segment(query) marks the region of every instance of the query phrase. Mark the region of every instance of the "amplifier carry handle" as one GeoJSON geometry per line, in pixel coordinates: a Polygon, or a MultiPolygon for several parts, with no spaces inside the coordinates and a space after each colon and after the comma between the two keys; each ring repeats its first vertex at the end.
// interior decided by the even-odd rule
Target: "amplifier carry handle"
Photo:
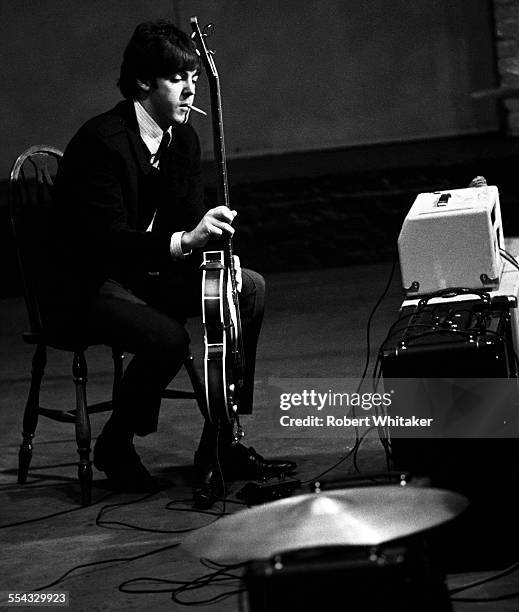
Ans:
{"type": "Polygon", "coordinates": [[[491,300],[490,294],[483,290],[460,287],[453,287],[439,290],[424,297],[419,301],[417,308],[420,309],[426,306],[429,300],[435,298],[447,298],[459,295],[478,295],[485,303],[490,304],[491,300]]]}

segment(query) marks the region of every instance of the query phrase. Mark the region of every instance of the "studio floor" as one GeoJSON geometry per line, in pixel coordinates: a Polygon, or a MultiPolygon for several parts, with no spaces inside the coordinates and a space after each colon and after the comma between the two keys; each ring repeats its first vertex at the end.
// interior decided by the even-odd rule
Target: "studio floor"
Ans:
{"type": "MultiPolygon", "coordinates": [[[[1,593],[29,592],[50,585],[48,591],[69,591],[70,610],[94,612],[104,610],[181,610],[186,606],[172,601],[171,590],[214,571],[178,546],[189,532],[216,521],[224,506],[219,502],[212,512],[194,512],[190,498],[191,462],[202,420],[192,400],[164,401],[158,433],[137,441],[138,450],[149,470],[174,482],[169,489],[145,499],[137,495],[109,494],[103,474],[94,470],[94,504],[85,508],[80,507],[73,426],[40,418],[28,481],[24,486],[16,484],[17,458],[23,409],[28,388],[31,351],[20,339],[27,322],[22,298],[0,300],[1,342],[0,483],[1,593]],[[145,576],[149,581],[129,584],[123,589],[151,590],[155,593],[130,594],[119,589],[124,582],[145,576]]],[[[278,377],[299,378],[358,379],[365,365],[367,319],[389,280],[390,262],[301,272],[267,274],[267,309],[259,352],[256,382],[255,416],[242,420],[246,433],[245,443],[272,457],[288,457],[298,462],[297,479],[310,481],[352,449],[354,439],[349,429],[342,436],[300,437],[293,430],[282,437],[272,417],[276,410],[275,398],[269,391],[269,380],[278,377]]],[[[74,403],[70,355],[50,350],[41,400],[42,406],[67,407],[74,403]]],[[[371,362],[395,317],[403,297],[397,273],[372,321],[370,333],[371,362]]],[[[89,402],[105,398],[111,388],[111,357],[108,348],[89,349],[89,402]]],[[[387,467],[383,450],[375,432],[367,436],[359,449],[357,465],[362,474],[383,472],[387,467]]],[[[176,593],[178,599],[191,605],[241,589],[238,578],[176,593]]],[[[519,590],[519,574],[511,574],[462,594],[468,598],[496,598],[519,590]]],[[[518,599],[504,599],[488,602],[453,601],[453,612],[481,611],[502,612],[519,609],[518,599]]],[[[500,567],[450,573],[447,584],[451,589],[491,575],[505,566],[504,559],[500,567]]],[[[223,599],[203,606],[204,610],[227,612],[248,608],[245,594],[230,594],[223,599]]],[[[343,479],[356,473],[350,457],[326,476],[331,479],[343,479]]],[[[242,510],[235,495],[245,483],[236,481],[229,486],[226,513],[242,510]]],[[[191,321],[190,326],[194,354],[200,356],[202,342],[199,322],[191,321]]],[[[344,599],[337,609],[345,610],[356,584],[344,576],[344,599]]],[[[92,415],[93,438],[97,437],[107,414],[92,415]]],[[[311,494],[307,485],[297,494],[311,494]]],[[[489,521],[480,530],[493,530],[489,521]]],[[[183,373],[176,382],[187,383],[183,373]]]]}

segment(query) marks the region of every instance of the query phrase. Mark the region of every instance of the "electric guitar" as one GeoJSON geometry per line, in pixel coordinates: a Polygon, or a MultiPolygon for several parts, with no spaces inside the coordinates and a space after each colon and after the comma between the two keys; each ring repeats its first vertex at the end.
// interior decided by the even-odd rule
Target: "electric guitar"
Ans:
{"type": "MultiPolygon", "coordinates": [[[[215,425],[236,424],[240,395],[243,385],[244,363],[240,316],[232,244],[232,237],[228,236],[218,240],[214,249],[203,250],[202,275],[202,317],[205,349],[204,364],[206,398],[209,421],[215,425]]],[[[219,78],[212,52],[206,47],[207,32],[202,33],[196,17],[191,17],[191,25],[193,32],[192,36],[195,41],[208,77],[210,92],[214,151],[217,173],[217,204],[229,207],[229,197],[227,177],[222,112],[219,78]]]]}

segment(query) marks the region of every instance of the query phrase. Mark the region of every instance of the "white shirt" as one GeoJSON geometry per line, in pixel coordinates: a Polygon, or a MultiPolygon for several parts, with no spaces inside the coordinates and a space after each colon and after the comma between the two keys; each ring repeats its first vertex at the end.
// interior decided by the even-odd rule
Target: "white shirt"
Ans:
{"type": "MultiPolygon", "coordinates": [[[[140,102],[135,100],[134,105],[140,135],[152,157],[152,165],[158,169],[159,159],[154,159],[159,148],[164,132],[142,105],[140,102]]],[[[192,252],[184,253],[180,242],[185,231],[173,232],[170,242],[170,252],[172,257],[176,259],[183,258],[192,252]]],[[[156,210],[151,222],[146,231],[151,231],[155,217],[156,210]]],[[[172,129],[170,125],[167,131],[171,141],[172,135],[172,129]]]]}

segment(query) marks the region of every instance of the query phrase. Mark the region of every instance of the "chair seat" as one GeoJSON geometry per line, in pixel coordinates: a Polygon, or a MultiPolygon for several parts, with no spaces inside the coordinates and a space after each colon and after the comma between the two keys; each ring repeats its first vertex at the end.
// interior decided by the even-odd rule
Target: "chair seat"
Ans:
{"type": "MultiPolygon", "coordinates": [[[[84,350],[91,346],[102,345],[106,345],[106,341],[101,338],[100,335],[93,333],[78,324],[77,319],[74,313],[59,311],[52,315],[45,317],[40,334],[40,341],[48,346],[56,349],[74,352],[84,350]]],[[[34,344],[34,341],[25,340],[24,336],[24,341],[34,344]]],[[[31,333],[30,335],[37,336],[37,334],[31,333]]]]}
{"type": "Polygon", "coordinates": [[[43,329],[40,333],[28,332],[24,332],[22,336],[25,343],[33,345],[44,344],[52,348],[70,352],[83,351],[92,346],[106,344],[98,339],[89,338],[68,333],[66,330],[53,330],[43,329]]]}

